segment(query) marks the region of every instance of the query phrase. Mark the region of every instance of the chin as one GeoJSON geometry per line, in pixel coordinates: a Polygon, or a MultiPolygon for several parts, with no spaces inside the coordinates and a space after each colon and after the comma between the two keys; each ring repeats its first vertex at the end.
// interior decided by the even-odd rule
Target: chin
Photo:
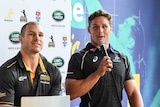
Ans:
{"type": "Polygon", "coordinates": [[[34,52],[35,54],[40,52],[42,50],[40,49],[36,49],[38,50],[34,50],[34,52]]]}

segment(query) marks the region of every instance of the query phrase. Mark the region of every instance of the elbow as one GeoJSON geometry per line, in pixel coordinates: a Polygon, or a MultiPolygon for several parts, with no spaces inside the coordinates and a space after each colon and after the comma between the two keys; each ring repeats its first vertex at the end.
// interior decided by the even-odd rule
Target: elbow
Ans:
{"type": "Polygon", "coordinates": [[[81,93],[80,88],[78,83],[77,85],[77,81],[73,79],[67,79],[65,83],[66,92],[67,93],[65,94],[70,96],[70,100],[73,100],[81,96],[81,93]]]}
{"type": "Polygon", "coordinates": [[[69,95],[70,96],[70,100],[73,100],[79,96],[75,96],[77,95],[72,92],[67,90],[66,91],[66,95],[69,95]]]}
{"type": "Polygon", "coordinates": [[[144,107],[142,96],[138,93],[139,94],[133,94],[133,95],[129,97],[129,100],[131,107],[144,107]]]}

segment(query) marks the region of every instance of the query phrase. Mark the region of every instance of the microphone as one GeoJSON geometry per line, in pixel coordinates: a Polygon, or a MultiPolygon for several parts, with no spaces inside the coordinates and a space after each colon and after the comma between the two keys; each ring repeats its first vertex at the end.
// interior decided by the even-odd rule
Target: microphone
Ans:
{"type": "Polygon", "coordinates": [[[104,48],[104,44],[103,41],[99,41],[98,44],[100,46],[100,50],[104,56],[108,56],[108,54],[105,47],[104,48]]]}

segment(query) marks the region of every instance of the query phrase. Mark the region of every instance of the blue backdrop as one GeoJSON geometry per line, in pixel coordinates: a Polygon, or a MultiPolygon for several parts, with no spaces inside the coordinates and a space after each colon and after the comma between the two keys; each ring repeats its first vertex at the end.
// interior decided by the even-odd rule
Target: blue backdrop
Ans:
{"type": "MultiPolygon", "coordinates": [[[[140,89],[144,101],[145,107],[160,107],[160,102],[159,104],[158,98],[160,98],[160,80],[159,78],[160,74],[159,69],[160,71],[160,67],[158,62],[160,58],[160,45],[159,41],[160,31],[160,10],[159,5],[160,7],[160,2],[157,0],[114,0],[72,0],[72,10],[71,37],[71,42],[72,48],[71,53],[77,52],[85,46],[86,42],[90,40],[90,37],[87,31],[87,17],[94,11],[99,9],[103,9],[107,11],[112,14],[113,20],[112,19],[113,31],[110,37],[110,41],[111,45],[118,50],[123,52],[129,57],[132,67],[132,74],[140,74],[140,89]],[[132,40],[127,39],[132,36],[132,40]]],[[[72,107],[78,106],[80,99],[76,99],[71,102],[72,107]]],[[[127,107],[126,100],[125,102],[126,97],[124,97],[123,106],[127,107]]]]}

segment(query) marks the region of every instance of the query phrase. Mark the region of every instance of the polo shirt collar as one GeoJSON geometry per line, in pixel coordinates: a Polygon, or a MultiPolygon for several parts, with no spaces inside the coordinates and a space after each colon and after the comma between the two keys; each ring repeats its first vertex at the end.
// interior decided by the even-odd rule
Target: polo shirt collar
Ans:
{"type": "MultiPolygon", "coordinates": [[[[92,44],[90,43],[89,42],[86,46],[85,50],[97,50],[97,48],[92,44]]],[[[117,53],[118,52],[114,49],[113,48],[109,43],[109,48],[106,50],[113,52],[113,53],[117,53]]],[[[98,48],[98,50],[99,50],[99,49],[98,48]]]]}
{"type": "MultiPolygon", "coordinates": [[[[27,69],[24,64],[22,60],[22,57],[20,51],[17,55],[18,58],[17,59],[18,62],[20,67],[26,69],[27,69]]],[[[39,64],[41,68],[42,72],[47,72],[45,66],[43,62],[42,57],[43,56],[39,55],[39,64]]]]}

